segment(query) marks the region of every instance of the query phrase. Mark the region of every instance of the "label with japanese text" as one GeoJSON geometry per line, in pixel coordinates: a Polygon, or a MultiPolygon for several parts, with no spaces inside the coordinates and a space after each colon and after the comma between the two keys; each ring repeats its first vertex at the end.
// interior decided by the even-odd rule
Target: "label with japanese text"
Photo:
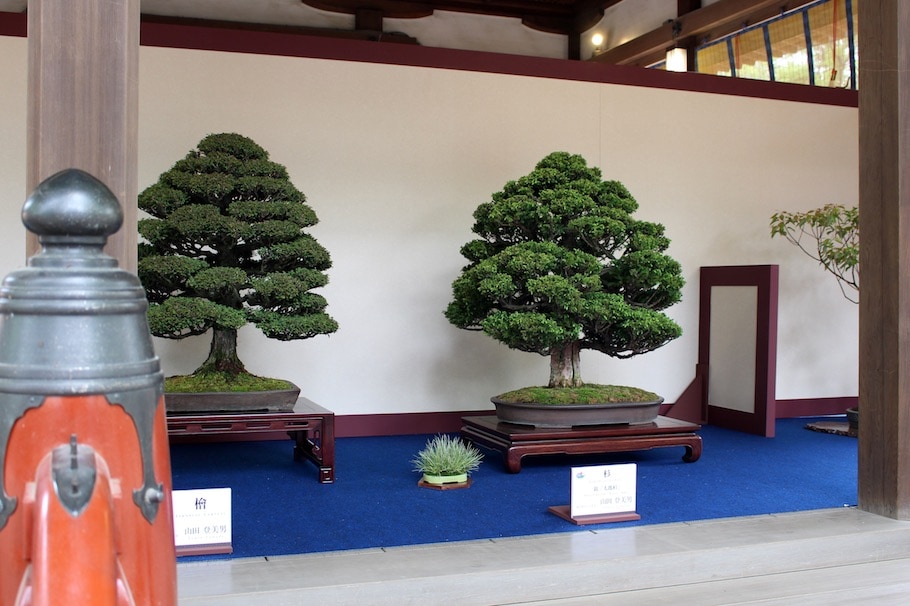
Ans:
{"type": "Polygon", "coordinates": [[[570,503],[570,514],[572,518],[581,516],[636,512],[636,491],[637,465],[633,463],[596,466],[574,467],[571,470],[570,503]]]}
{"type": "Polygon", "coordinates": [[[216,488],[214,489],[177,490],[172,491],[173,502],[175,543],[176,547],[219,544],[230,544],[232,539],[231,515],[231,488],[216,488]]]}

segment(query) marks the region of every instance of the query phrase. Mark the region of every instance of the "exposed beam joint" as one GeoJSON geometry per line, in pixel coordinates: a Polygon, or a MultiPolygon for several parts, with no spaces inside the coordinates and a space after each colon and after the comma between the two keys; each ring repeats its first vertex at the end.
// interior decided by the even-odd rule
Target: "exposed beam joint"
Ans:
{"type": "Polygon", "coordinates": [[[355,30],[362,31],[375,31],[379,32],[383,31],[383,14],[382,10],[369,8],[358,8],[355,14],[355,30]]]}

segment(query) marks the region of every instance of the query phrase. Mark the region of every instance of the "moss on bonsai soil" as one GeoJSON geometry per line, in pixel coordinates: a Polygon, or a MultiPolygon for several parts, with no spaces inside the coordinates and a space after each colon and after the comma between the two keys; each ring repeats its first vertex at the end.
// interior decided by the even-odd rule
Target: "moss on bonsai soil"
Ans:
{"type": "Polygon", "coordinates": [[[294,385],[288,381],[284,380],[257,376],[249,373],[204,372],[187,375],[172,376],[165,378],[165,392],[172,393],[242,392],[273,391],[295,389],[294,385]]]}
{"type": "Polygon", "coordinates": [[[629,402],[652,402],[660,399],[657,394],[635,387],[611,385],[587,384],[580,387],[555,387],[535,386],[527,387],[512,391],[496,396],[501,401],[513,403],[533,403],[558,406],[563,405],[595,404],[629,402]]]}

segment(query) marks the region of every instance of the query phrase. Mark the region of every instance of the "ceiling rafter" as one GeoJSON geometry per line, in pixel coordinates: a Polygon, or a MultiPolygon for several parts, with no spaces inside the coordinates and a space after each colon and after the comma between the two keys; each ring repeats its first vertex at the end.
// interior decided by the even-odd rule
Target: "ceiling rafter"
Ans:
{"type": "Polygon", "coordinates": [[[199,26],[213,28],[246,31],[268,32],[297,35],[338,38],[342,39],[419,45],[419,41],[415,38],[398,32],[383,32],[372,29],[355,29],[351,30],[300,26],[288,26],[280,25],[177,17],[169,17],[154,15],[141,15],[142,22],[176,25],[199,26]]]}
{"type": "Polygon", "coordinates": [[[660,27],[618,46],[612,48],[591,58],[590,61],[621,65],[645,65],[656,62],[676,40],[692,37],[700,38],[705,36],[718,37],[782,13],[792,8],[805,4],[806,0],[799,2],[788,2],[781,0],[720,0],[715,3],[687,13],[669,21],[660,27]]]}

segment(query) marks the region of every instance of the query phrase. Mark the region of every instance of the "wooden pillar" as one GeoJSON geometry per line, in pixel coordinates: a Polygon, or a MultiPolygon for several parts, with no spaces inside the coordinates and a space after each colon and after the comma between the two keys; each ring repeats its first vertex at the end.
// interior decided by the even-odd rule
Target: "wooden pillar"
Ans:
{"type": "MultiPolygon", "coordinates": [[[[109,241],[106,252],[118,260],[122,268],[135,271],[137,263],[137,181],[139,10],[139,0],[28,0],[28,42],[27,195],[44,179],[66,168],[78,168],[90,173],[107,185],[116,196],[124,211],[124,226],[109,241]]],[[[30,256],[38,250],[37,240],[30,233],[26,251],[30,256]]]]}
{"type": "Polygon", "coordinates": [[[863,0],[853,5],[859,7],[859,119],[861,270],[859,357],[859,509],[897,519],[910,519],[910,3],[905,0],[863,0]]]}

